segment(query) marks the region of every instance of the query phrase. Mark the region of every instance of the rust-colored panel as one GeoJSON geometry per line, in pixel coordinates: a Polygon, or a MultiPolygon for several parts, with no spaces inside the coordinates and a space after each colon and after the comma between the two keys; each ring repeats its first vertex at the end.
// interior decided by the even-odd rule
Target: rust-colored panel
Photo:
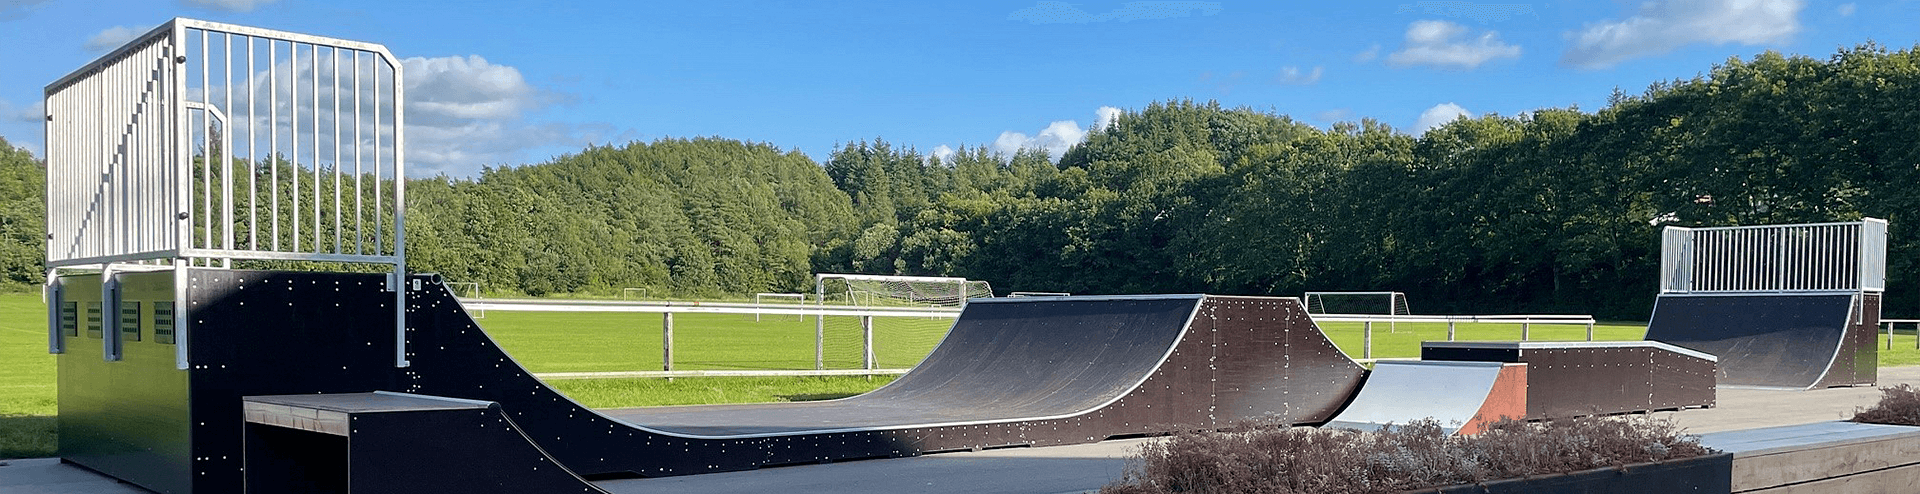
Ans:
{"type": "Polygon", "coordinates": [[[1462,435],[1476,434],[1483,431],[1491,424],[1507,419],[1518,419],[1527,416],[1528,363],[1509,363],[1502,367],[1494,384],[1488,393],[1486,400],[1468,423],[1462,425],[1456,433],[1462,435]]]}

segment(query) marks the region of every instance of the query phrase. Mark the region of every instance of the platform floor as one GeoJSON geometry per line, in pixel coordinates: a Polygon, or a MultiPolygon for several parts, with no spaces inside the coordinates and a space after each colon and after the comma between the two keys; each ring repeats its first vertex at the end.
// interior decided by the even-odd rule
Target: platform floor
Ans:
{"type": "MultiPolygon", "coordinates": [[[[871,460],[773,468],[754,471],[649,479],[610,480],[596,483],[604,489],[620,494],[661,493],[711,494],[740,492],[935,493],[989,492],[1050,494],[1090,492],[1120,477],[1127,456],[1149,439],[1128,439],[1092,444],[937,454],[910,458],[871,460]]],[[[1876,386],[1802,391],[1747,389],[1720,389],[1717,408],[1654,413],[1655,417],[1672,418],[1690,434],[1842,420],[1851,416],[1855,409],[1875,404],[1881,395],[1876,386]]],[[[149,492],[53,459],[8,460],[0,468],[0,493],[22,494],[144,493],[149,492]]],[[[1920,366],[1879,369],[1879,387],[1904,383],[1920,386],[1920,366]]]]}

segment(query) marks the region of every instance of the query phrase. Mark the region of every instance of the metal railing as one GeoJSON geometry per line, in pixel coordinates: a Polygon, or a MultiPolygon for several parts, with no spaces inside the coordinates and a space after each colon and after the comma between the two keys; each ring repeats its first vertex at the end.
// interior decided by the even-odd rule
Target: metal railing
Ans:
{"type": "Polygon", "coordinates": [[[1373,361],[1373,326],[1374,322],[1403,323],[1447,323],[1447,341],[1455,341],[1459,323],[1474,323],[1515,324],[1520,326],[1522,342],[1531,340],[1531,327],[1536,324],[1557,325],[1584,325],[1586,330],[1586,341],[1594,341],[1594,328],[1598,322],[1590,315],[1539,314],[1533,315],[1413,315],[1347,314],[1313,314],[1308,315],[1317,324],[1332,322],[1363,322],[1363,343],[1362,360],[1373,361]]]}
{"type": "Polygon", "coordinates": [[[1882,219],[1865,218],[1856,222],[1699,228],[1667,227],[1663,232],[1661,275],[1662,293],[1884,291],[1888,223],[1882,219]]]}
{"type": "MultiPolygon", "coordinates": [[[[94,267],[110,272],[112,263],[172,263],[177,271],[191,266],[232,267],[234,260],[343,262],[391,265],[398,312],[405,309],[399,277],[404,273],[404,77],[402,63],[381,45],[196,20],[176,18],[45,87],[47,162],[47,268],[94,267]]],[[[405,365],[404,321],[396,323],[397,365],[405,365]]],[[[182,310],[176,328],[183,343],[188,324],[182,310]]],[[[180,345],[177,364],[186,369],[186,344],[180,345]]],[[[184,301],[187,287],[178,285],[175,297],[184,301]]]]}

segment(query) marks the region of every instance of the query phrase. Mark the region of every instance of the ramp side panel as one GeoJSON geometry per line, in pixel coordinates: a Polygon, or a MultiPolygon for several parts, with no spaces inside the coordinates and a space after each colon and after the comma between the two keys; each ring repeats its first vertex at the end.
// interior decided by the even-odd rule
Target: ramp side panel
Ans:
{"type": "Polygon", "coordinates": [[[1571,349],[1529,348],[1521,350],[1523,359],[1529,366],[1529,418],[1538,419],[1607,414],[1650,409],[1654,392],[1651,347],[1612,347],[1571,349]]]}
{"type": "Polygon", "coordinates": [[[1852,294],[1822,294],[1818,295],[1659,296],[1645,339],[1665,342],[1718,356],[1719,385],[1734,385],[1800,388],[1817,387],[1846,344],[1852,294]]]}
{"type": "Polygon", "coordinates": [[[1846,329],[1847,333],[1838,354],[1817,387],[1871,385],[1877,382],[1877,369],[1879,345],[1878,341],[1881,293],[1862,293],[1859,298],[1859,306],[1852,311],[1852,317],[1846,329]]]}
{"type": "Polygon", "coordinates": [[[1504,364],[1483,405],[1474,415],[1474,419],[1461,428],[1458,433],[1470,435],[1482,432],[1491,425],[1503,420],[1524,418],[1528,411],[1527,390],[1529,381],[1528,364],[1504,364]]]}
{"type": "Polygon", "coordinates": [[[1272,420],[1291,424],[1316,423],[1328,420],[1360,387],[1365,369],[1338,349],[1313,322],[1298,299],[1286,298],[1208,296],[1207,306],[1212,309],[1217,375],[1214,385],[1218,405],[1213,413],[1223,422],[1249,419],[1272,420]]]}

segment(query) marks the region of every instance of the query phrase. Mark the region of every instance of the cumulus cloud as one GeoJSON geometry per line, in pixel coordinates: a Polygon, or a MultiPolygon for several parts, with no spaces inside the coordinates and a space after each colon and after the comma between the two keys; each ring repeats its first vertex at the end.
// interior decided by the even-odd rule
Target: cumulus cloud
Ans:
{"type": "Polygon", "coordinates": [[[1107,106],[1103,106],[1096,109],[1096,118],[1093,124],[1093,130],[1098,131],[1104,131],[1114,124],[1125,111],[1115,107],[1107,106]]]}
{"type": "Polygon", "coordinates": [[[1837,7],[1837,12],[1840,17],[1848,17],[1854,14],[1857,9],[1857,5],[1854,3],[1846,3],[1837,7]]]}
{"type": "Polygon", "coordinates": [[[102,30],[91,37],[84,43],[84,48],[89,51],[100,52],[116,48],[131,41],[143,32],[130,27],[122,26],[116,26],[102,30]]]}
{"type": "Polygon", "coordinates": [[[1005,131],[991,144],[991,149],[997,154],[1010,157],[1023,149],[1031,149],[1042,150],[1052,159],[1057,161],[1068,149],[1084,140],[1086,133],[1075,120],[1065,120],[1052,123],[1036,135],[1030,137],[1024,133],[1005,131]]]}
{"type": "Polygon", "coordinates": [[[535,148],[570,147],[628,139],[634,136],[604,124],[546,123],[535,124],[527,121],[528,113],[565,101],[566,96],[542,90],[528,83],[517,68],[492,63],[477,55],[429,58],[417,57],[402,60],[406,71],[408,150],[409,165],[420,175],[443,173],[458,176],[470,175],[485,165],[520,164],[533,157],[525,155],[535,148]]]}
{"type": "Polygon", "coordinates": [[[1475,68],[1491,60],[1503,58],[1517,58],[1521,53],[1521,48],[1501,41],[1497,32],[1487,31],[1477,36],[1471,36],[1467,27],[1447,21],[1424,20],[1411,23],[1405,35],[1405,44],[1402,49],[1389,55],[1386,61],[1392,66],[1410,66],[1419,65],[1437,68],[1466,70],[1475,68]]]}
{"type": "Polygon", "coordinates": [[[1683,46],[1698,43],[1724,44],[1733,43],[1753,45],[1786,41],[1800,31],[1799,14],[1805,4],[1800,0],[1655,0],[1643,4],[1635,15],[1623,20],[1594,23],[1579,31],[1566,33],[1572,45],[1561,59],[1564,64],[1587,69],[1608,68],[1630,59],[1664,54],[1683,46]]]}
{"type": "Polygon", "coordinates": [[[1282,68],[1280,72],[1275,78],[1275,82],[1282,84],[1303,85],[1310,85],[1319,81],[1323,74],[1324,70],[1323,66],[1315,66],[1310,70],[1304,71],[1298,67],[1292,66],[1287,66],[1282,68]]]}
{"type": "Polygon", "coordinates": [[[952,157],[958,152],[953,148],[944,144],[938,146],[931,152],[929,156],[937,159],[943,163],[951,163],[952,157]]]}
{"type": "Polygon", "coordinates": [[[1463,116],[1471,115],[1465,108],[1451,102],[1436,105],[1422,112],[1415,123],[1415,134],[1423,134],[1463,116]]]}
{"type": "Polygon", "coordinates": [[[1220,2],[1174,1],[1153,1],[1127,2],[1117,9],[1099,14],[1094,14],[1082,10],[1070,3],[1057,1],[1041,1],[1030,7],[1016,11],[1008,15],[1008,20],[1025,21],[1032,24],[1061,24],[1065,23],[1080,24],[1114,21],[1128,22],[1138,20],[1150,20],[1183,17],[1190,17],[1195,11],[1208,17],[1224,10],[1220,2]]]}
{"type": "Polygon", "coordinates": [[[249,12],[261,6],[272,3],[278,0],[179,0],[185,6],[231,12],[249,12]]]}

